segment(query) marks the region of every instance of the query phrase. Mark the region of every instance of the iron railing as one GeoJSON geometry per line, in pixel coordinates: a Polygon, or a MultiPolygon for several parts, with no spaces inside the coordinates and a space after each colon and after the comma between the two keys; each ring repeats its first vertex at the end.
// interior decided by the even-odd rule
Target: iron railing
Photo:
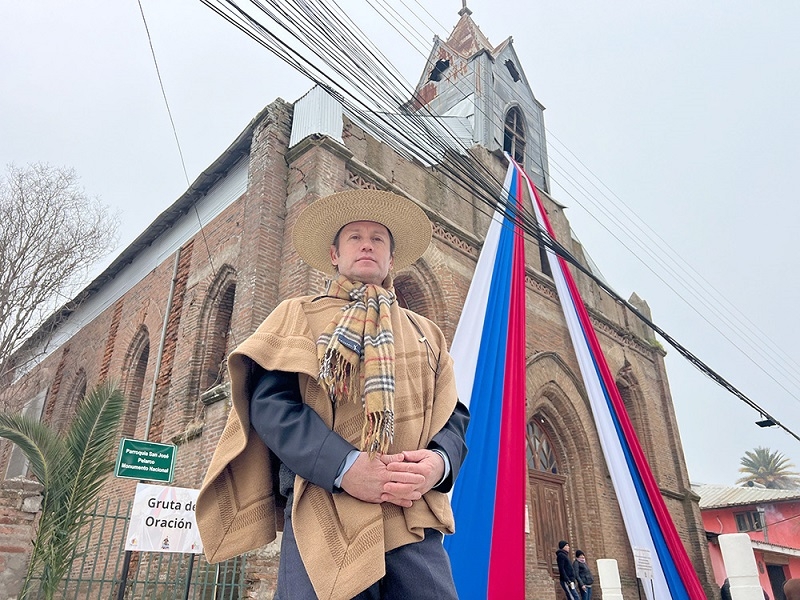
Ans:
{"type": "MultiPolygon", "coordinates": [[[[214,565],[208,563],[202,555],[175,553],[133,552],[123,594],[126,600],[239,600],[244,597],[245,576],[243,556],[214,565]]],[[[125,552],[125,539],[132,501],[106,499],[96,501],[85,531],[85,541],[76,550],[72,560],[72,569],[62,583],[63,588],[57,596],[58,600],[114,600],[119,597],[125,552]]],[[[33,579],[31,600],[37,599],[38,580],[33,579]]]]}

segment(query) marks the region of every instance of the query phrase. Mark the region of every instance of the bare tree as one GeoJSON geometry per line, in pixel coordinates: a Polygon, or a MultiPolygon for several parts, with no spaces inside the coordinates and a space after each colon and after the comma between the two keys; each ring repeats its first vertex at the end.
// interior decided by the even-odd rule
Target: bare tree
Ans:
{"type": "Polygon", "coordinates": [[[79,184],[74,170],[36,163],[23,168],[8,165],[6,177],[0,178],[0,290],[0,382],[7,382],[14,368],[14,354],[33,333],[41,333],[42,326],[59,306],[64,305],[85,281],[90,266],[112,249],[116,242],[118,221],[97,198],[89,197],[79,184]]]}

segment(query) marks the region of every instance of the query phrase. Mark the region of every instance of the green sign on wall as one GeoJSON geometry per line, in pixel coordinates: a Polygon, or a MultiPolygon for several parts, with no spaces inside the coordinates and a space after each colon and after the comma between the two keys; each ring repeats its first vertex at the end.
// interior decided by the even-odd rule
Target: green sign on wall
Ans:
{"type": "Polygon", "coordinates": [[[177,446],[146,441],[123,438],[120,443],[115,470],[115,476],[126,478],[164,482],[170,483],[173,478],[174,466],[177,446]]]}

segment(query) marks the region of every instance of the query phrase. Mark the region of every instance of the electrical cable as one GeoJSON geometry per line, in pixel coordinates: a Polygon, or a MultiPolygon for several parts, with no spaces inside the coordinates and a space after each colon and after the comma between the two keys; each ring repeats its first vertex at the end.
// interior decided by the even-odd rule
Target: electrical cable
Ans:
{"type": "MultiPolygon", "coordinates": [[[[656,232],[651,228],[583,163],[575,157],[583,168],[583,172],[552,144],[553,139],[561,143],[571,155],[575,156],[551,131],[547,130],[552,148],[566,159],[567,163],[581,173],[588,171],[614,197],[610,198],[587,177],[587,181],[605,198],[615,204],[615,198],[625,209],[617,208],[616,213],[607,210],[604,203],[595,201],[591,193],[573,180],[574,184],[581,188],[587,199],[612,220],[619,224],[620,230],[633,237],[637,246],[656,261],[663,265],[676,282],[683,287],[731,330],[743,337],[762,358],[767,359],[766,365],[772,365],[776,359],[783,364],[782,374],[790,379],[797,386],[800,382],[795,374],[800,370],[800,365],[776,344],[742,312],[694,269],[656,232]],[[711,297],[718,303],[714,305],[695,289],[684,282],[680,274],[663,261],[663,257],[670,260],[698,286],[712,289],[711,297]],[[637,220],[649,232],[647,241],[642,240],[617,218],[615,214],[633,215],[635,228],[642,229],[636,224],[637,220]],[[654,252],[652,245],[661,246],[662,252],[654,252]]],[[[795,400],[800,401],[797,396],[777,379],[763,364],[756,361],[750,352],[745,350],[692,303],[676,290],[663,276],[644,261],[641,254],[633,250],[574,195],[570,194],[562,183],[562,188],[594,219],[610,233],[649,270],[747,359],[785,391],[795,400]]],[[[418,20],[432,31],[425,21],[418,16],[418,20]]],[[[404,7],[415,15],[409,6],[401,1],[404,7]]],[[[430,18],[434,17],[417,2],[430,18]]],[[[500,114],[493,114],[492,118],[499,119],[500,114]]],[[[567,171],[555,166],[567,176],[567,171]]],[[[442,30],[447,29],[437,21],[442,30]]]]}
{"type": "MultiPolygon", "coordinates": [[[[169,118],[180,159],[187,187],[190,187],[190,184],[181,145],[161,75],[153,43],[141,1],[137,0],[142,18],[150,49],[161,92],[169,118]]],[[[199,230],[207,255],[208,260],[212,275],[212,279],[216,277],[216,271],[204,226],[197,207],[196,202],[191,204],[199,226],[199,230]]],[[[234,344],[237,345],[233,331],[229,331],[234,340],[234,344]]]]}
{"type": "MultiPolygon", "coordinates": [[[[468,149],[450,132],[451,138],[444,142],[442,135],[448,131],[443,119],[422,109],[415,112],[410,111],[407,98],[414,98],[413,92],[404,96],[397,92],[408,93],[408,87],[390,68],[378,69],[377,64],[389,67],[388,61],[375,62],[380,54],[362,43],[365,37],[357,38],[347,34],[356,28],[351,21],[346,24],[342,21],[343,13],[333,14],[329,4],[306,0],[299,7],[292,3],[254,0],[250,3],[271,20],[272,24],[322,61],[322,66],[304,55],[233,1],[200,0],[269,50],[328,91],[349,111],[381,134],[381,138],[405,156],[431,166],[490,210],[507,210],[501,197],[502,185],[483,163],[471,159],[468,149]],[[410,130],[400,134],[389,114],[398,108],[410,130]],[[437,122],[441,127],[435,130],[428,122],[437,122]]],[[[529,211],[520,217],[527,236],[552,250],[597,283],[602,289],[660,335],[702,372],[761,414],[768,417],[798,440],[800,438],[704,363],[612,290],[609,286],[572,256],[568,251],[540,229],[533,216],[529,211]]]]}

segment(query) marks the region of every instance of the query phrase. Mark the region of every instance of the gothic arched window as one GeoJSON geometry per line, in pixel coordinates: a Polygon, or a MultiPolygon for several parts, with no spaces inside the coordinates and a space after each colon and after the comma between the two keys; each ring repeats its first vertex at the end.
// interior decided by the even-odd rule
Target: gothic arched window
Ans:
{"type": "Polygon", "coordinates": [[[58,413],[56,424],[60,431],[65,431],[74,416],[77,407],[83,399],[86,394],[87,388],[87,378],[85,370],[81,367],[74,377],[69,387],[69,390],[61,408],[58,413]]]}
{"type": "Polygon", "coordinates": [[[235,282],[231,282],[224,288],[212,313],[209,324],[205,358],[202,369],[200,390],[204,391],[221,383],[225,373],[225,364],[227,353],[236,286],[235,282]]]}
{"type": "Polygon", "coordinates": [[[525,127],[522,113],[518,107],[513,107],[507,112],[504,124],[504,141],[503,145],[504,151],[509,153],[516,162],[523,164],[525,156],[525,127]]]}
{"type": "Polygon", "coordinates": [[[144,390],[145,377],[147,370],[150,346],[149,339],[149,333],[146,327],[142,326],[134,338],[126,355],[125,376],[125,396],[127,400],[127,406],[123,420],[121,430],[122,437],[132,438],[135,434],[139,410],[144,390]]]}
{"type": "Polygon", "coordinates": [[[529,469],[556,474],[559,472],[556,457],[551,443],[547,435],[535,421],[534,419],[528,422],[527,431],[527,461],[529,469]]]}
{"type": "Polygon", "coordinates": [[[236,290],[236,271],[229,265],[223,265],[219,270],[216,277],[209,287],[199,318],[199,329],[195,355],[195,363],[192,389],[201,394],[223,382],[226,372],[226,362],[236,290]]]}

